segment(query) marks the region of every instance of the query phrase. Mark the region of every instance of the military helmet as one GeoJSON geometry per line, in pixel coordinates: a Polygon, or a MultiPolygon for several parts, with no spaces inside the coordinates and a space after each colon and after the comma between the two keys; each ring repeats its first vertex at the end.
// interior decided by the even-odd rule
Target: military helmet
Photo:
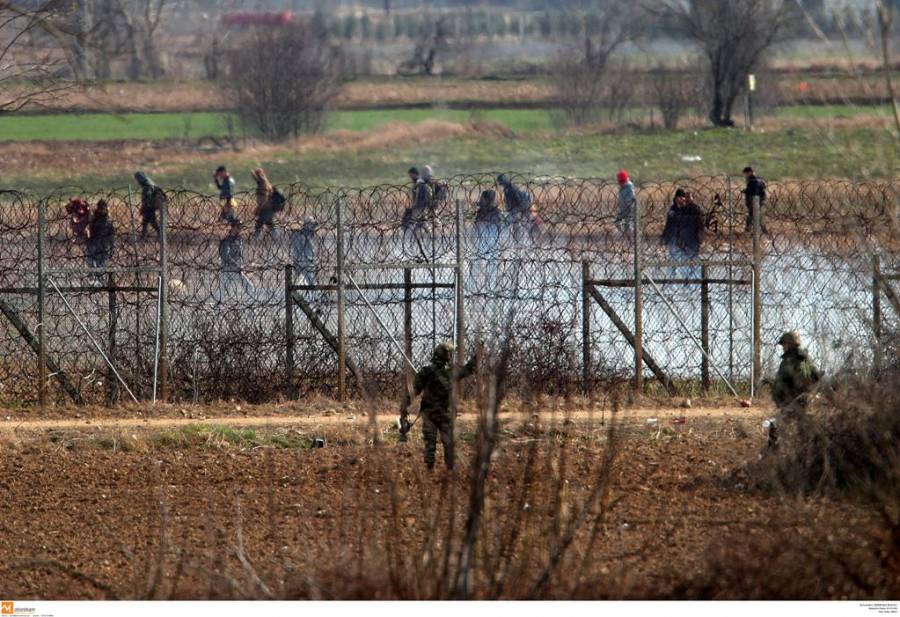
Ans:
{"type": "Polygon", "coordinates": [[[799,347],[801,344],[801,339],[799,333],[796,331],[790,331],[783,333],[776,343],[779,345],[785,345],[799,347]]]}
{"type": "Polygon", "coordinates": [[[449,342],[442,342],[434,348],[432,357],[434,361],[449,362],[452,357],[452,355],[454,348],[453,344],[449,342]]]}

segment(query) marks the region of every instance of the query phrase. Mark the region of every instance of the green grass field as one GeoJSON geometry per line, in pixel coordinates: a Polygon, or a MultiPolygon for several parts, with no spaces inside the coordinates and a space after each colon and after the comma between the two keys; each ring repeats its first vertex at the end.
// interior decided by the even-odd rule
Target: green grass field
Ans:
{"type": "MultiPolygon", "coordinates": [[[[229,135],[244,136],[244,130],[236,119],[227,114],[212,112],[195,113],[91,114],[25,115],[0,117],[0,141],[91,141],[194,139],[212,136],[219,137],[229,135]]],[[[474,112],[450,109],[409,109],[404,110],[340,111],[329,114],[326,130],[367,131],[392,122],[416,124],[428,119],[433,119],[464,123],[476,118],[502,123],[515,132],[553,129],[553,115],[546,110],[487,110],[474,112]]]]}
{"type": "MultiPolygon", "coordinates": [[[[0,117],[0,141],[88,141],[196,139],[212,136],[244,135],[244,131],[237,120],[227,114],[212,112],[186,113],[13,115],[0,117]]],[[[360,111],[337,111],[329,116],[326,130],[367,131],[392,122],[415,124],[430,119],[464,123],[477,119],[499,123],[518,133],[552,130],[556,125],[553,111],[545,109],[493,109],[473,111],[454,109],[387,109],[360,111]]],[[[890,112],[886,106],[861,107],[855,106],[794,106],[779,108],[776,113],[777,117],[812,119],[845,118],[866,115],[885,115],[890,112]]],[[[645,118],[648,110],[636,109],[628,113],[631,118],[645,118]]]]}
{"type": "MultiPolygon", "coordinates": [[[[439,176],[482,171],[509,170],[548,175],[613,178],[617,169],[624,167],[639,181],[657,181],[727,173],[737,176],[744,165],[753,164],[769,179],[833,177],[855,179],[896,178],[900,160],[896,140],[888,131],[847,126],[826,131],[812,127],[752,133],[736,129],[625,132],[616,134],[564,135],[550,133],[504,138],[491,136],[441,139],[410,146],[359,150],[313,150],[302,152],[286,148],[268,151],[263,159],[251,153],[225,151],[213,161],[207,158],[181,165],[165,165],[149,171],[160,184],[212,192],[209,181],[212,165],[221,162],[232,170],[242,190],[250,190],[249,168],[264,166],[276,185],[299,181],[315,186],[330,185],[358,186],[405,181],[405,170],[411,165],[431,164],[439,176]]],[[[56,171],[24,177],[3,176],[3,186],[43,190],[63,184],[81,185],[89,190],[126,186],[132,173],[124,170],[100,176],[66,175],[56,171]]]]}

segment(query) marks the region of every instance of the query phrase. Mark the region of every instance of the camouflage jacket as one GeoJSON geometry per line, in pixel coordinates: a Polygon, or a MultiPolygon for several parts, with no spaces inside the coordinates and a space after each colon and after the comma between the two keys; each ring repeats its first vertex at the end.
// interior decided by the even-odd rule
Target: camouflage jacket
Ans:
{"type": "MultiPolygon", "coordinates": [[[[435,416],[447,414],[449,410],[451,387],[452,365],[431,363],[420,369],[416,375],[414,385],[416,395],[422,394],[421,413],[428,416],[435,416]]],[[[458,378],[462,379],[471,375],[475,370],[475,359],[473,358],[460,369],[458,378]]]]}
{"type": "Polygon", "coordinates": [[[783,356],[773,386],[773,399],[778,407],[785,407],[796,401],[803,395],[809,392],[819,380],[821,376],[818,370],[810,359],[806,350],[799,348],[788,350],[783,356]]]}

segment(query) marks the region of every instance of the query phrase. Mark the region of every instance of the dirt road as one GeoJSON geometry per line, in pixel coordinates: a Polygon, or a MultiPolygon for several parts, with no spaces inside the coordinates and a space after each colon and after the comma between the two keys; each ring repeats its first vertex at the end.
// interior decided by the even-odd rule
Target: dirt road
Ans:
{"type": "MultiPolygon", "coordinates": [[[[183,417],[99,417],[64,419],[18,419],[6,415],[0,423],[0,433],[12,433],[51,430],[69,430],[164,429],[192,425],[212,425],[238,427],[256,427],[340,425],[364,427],[369,421],[368,416],[352,409],[349,413],[281,414],[255,415],[209,415],[187,411],[183,417]]],[[[642,420],[656,417],[663,421],[683,417],[689,422],[693,420],[729,417],[747,419],[765,416],[766,408],[715,407],[711,408],[636,408],[623,410],[618,416],[622,421],[642,420]]],[[[547,423],[568,419],[578,422],[598,421],[611,419],[610,410],[587,411],[569,411],[543,412],[538,415],[541,422],[547,423]]],[[[396,414],[379,412],[375,419],[380,427],[396,421],[396,414]]],[[[525,412],[505,412],[500,415],[503,420],[514,421],[533,417],[525,412]]],[[[464,413],[459,415],[463,423],[474,421],[476,417],[474,413],[464,413]]]]}

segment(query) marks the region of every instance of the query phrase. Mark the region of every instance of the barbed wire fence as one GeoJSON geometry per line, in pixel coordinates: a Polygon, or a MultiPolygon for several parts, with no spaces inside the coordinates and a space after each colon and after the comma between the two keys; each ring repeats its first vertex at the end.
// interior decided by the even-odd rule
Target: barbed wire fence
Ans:
{"type": "Polygon", "coordinates": [[[826,181],[771,182],[756,226],[745,205],[742,182],[720,175],[636,186],[638,234],[621,217],[617,185],[602,181],[506,174],[529,203],[513,213],[494,172],[440,179],[430,208],[411,217],[413,185],[319,189],[298,185],[280,187],[288,200],[271,225],[257,225],[255,194],[238,194],[234,213],[224,213],[217,197],[169,189],[164,243],[152,226],[143,229],[139,196],[126,189],[96,195],[69,186],[41,196],[0,190],[0,399],[6,405],[116,402],[132,398],[207,401],[233,398],[257,402],[309,395],[354,396],[362,379],[377,395],[396,396],[410,367],[428,362],[434,343],[455,338],[471,351],[477,342],[496,343],[499,333],[512,332],[514,349],[510,371],[514,388],[567,395],[640,379],[649,391],[694,393],[709,389],[750,394],[777,365],[777,334],[786,329],[801,330],[815,359],[828,371],[852,362],[882,363],[879,334],[897,326],[900,264],[897,183],[826,181]],[[675,188],[686,187],[706,213],[704,238],[697,261],[675,262],[660,241],[675,188]],[[99,261],[72,211],[73,198],[93,208],[104,199],[113,225],[110,256],[99,261]],[[498,210],[488,217],[476,207],[484,191],[495,191],[498,210]]]}

